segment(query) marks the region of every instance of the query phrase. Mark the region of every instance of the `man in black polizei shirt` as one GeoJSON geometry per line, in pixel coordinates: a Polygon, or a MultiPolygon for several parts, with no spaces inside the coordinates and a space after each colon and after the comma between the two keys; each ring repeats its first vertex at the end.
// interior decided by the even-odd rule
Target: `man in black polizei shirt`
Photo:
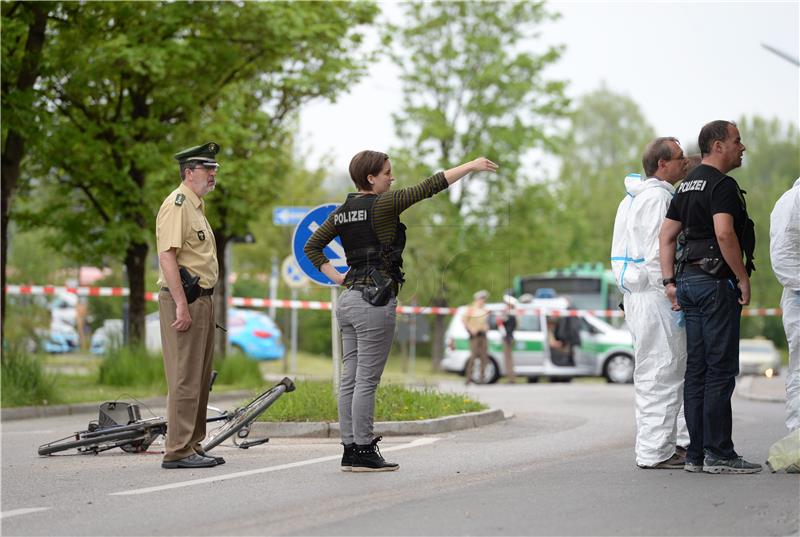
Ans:
{"type": "Polygon", "coordinates": [[[761,471],[761,465],[748,462],[735,452],[732,437],[731,398],[739,368],[739,340],[741,310],[750,300],[750,274],[754,267],[752,262],[755,240],[753,225],[747,214],[744,193],[728,172],[740,166],[745,149],[737,127],[733,122],[718,120],[704,125],[698,139],[703,161],[679,186],[669,207],[659,236],[661,265],[666,293],[675,310],[683,309],[685,316],[687,344],[687,365],[684,388],[684,409],[690,440],[684,469],[690,472],[745,474],[761,471]],[[677,237],[682,232],[683,238],[675,267],[677,237]]]}

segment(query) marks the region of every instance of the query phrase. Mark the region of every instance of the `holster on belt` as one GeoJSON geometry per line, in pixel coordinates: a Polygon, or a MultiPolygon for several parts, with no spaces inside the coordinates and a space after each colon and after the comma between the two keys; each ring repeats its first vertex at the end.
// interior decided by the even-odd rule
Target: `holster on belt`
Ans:
{"type": "Polygon", "coordinates": [[[362,298],[373,306],[383,306],[387,304],[393,295],[393,284],[392,280],[386,281],[377,268],[371,266],[370,277],[374,284],[365,286],[362,290],[362,298]]]}
{"type": "Polygon", "coordinates": [[[201,295],[201,288],[199,284],[200,276],[194,276],[184,267],[179,267],[179,272],[180,274],[182,287],[188,304],[193,303],[201,295]]]}

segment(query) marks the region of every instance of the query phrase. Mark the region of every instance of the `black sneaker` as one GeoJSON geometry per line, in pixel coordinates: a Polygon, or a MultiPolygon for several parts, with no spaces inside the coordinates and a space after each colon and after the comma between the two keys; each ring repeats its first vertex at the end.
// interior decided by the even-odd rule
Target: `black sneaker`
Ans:
{"type": "Polygon", "coordinates": [[[352,472],[375,472],[394,471],[399,468],[399,464],[386,462],[380,453],[377,443],[383,439],[380,435],[369,444],[365,445],[356,445],[352,466],[352,472]]]}
{"type": "Polygon", "coordinates": [[[343,454],[341,462],[341,471],[348,472],[352,471],[353,462],[355,455],[356,447],[356,443],[346,444],[341,443],[344,447],[343,454]]]}
{"type": "Polygon", "coordinates": [[[721,459],[714,456],[709,453],[706,453],[703,466],[703,472],[715,474],[748,474],[757,473],[762,470],[762,465],[755,463],[751,463],[745,460],[740,455],[729,459],[721,459]]]}

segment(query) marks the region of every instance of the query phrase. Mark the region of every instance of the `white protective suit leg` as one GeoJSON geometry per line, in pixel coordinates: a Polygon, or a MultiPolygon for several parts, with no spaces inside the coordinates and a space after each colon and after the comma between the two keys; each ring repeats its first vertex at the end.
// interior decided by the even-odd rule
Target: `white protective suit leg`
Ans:
{"type": "Polygon", "coordinates": [[[789,347],[789,364],[786,376],[786,426],[791,432],[800,429],[800,292],[784,288],[781,303],[783,314],[783,324],[789,347]]]}
{"type": "Polygon", "coordinates": [[[678,417],[682,413],[683,389],[687,355],[685,330],[677,324],[678,313],[671,310],[671,304],[661,291],[655,290],[624,294],[625,318],[633,336],[635,357],[634,386],[635,390],[637,431],[635,452],[637,465],[652,466],[668,459],[674,454],[678,437],[678,417]]]}

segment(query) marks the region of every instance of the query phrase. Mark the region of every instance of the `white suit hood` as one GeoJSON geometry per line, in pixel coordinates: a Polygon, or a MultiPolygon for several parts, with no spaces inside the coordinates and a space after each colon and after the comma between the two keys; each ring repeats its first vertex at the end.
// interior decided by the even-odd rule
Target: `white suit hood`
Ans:
{"type": "Polygon", "coordinates": [[[658,242],[658,235],[668,207],[675,191],[674,186],[657,178],[648,178],[643,180],[639,174],[629,174],[624,180],[626,196],[620,203],[615,221],[611,254],[611,261],[617,284],[623,293],[662,289],[658,242]]]}
{"type": "Polygon", "coordinates": [[[778,199],[770,216],[770,255],[772,267],[776,277],[783,287],[795,290],[800,289],[800,178],[795,181],[793,186],[778,199]]]}

